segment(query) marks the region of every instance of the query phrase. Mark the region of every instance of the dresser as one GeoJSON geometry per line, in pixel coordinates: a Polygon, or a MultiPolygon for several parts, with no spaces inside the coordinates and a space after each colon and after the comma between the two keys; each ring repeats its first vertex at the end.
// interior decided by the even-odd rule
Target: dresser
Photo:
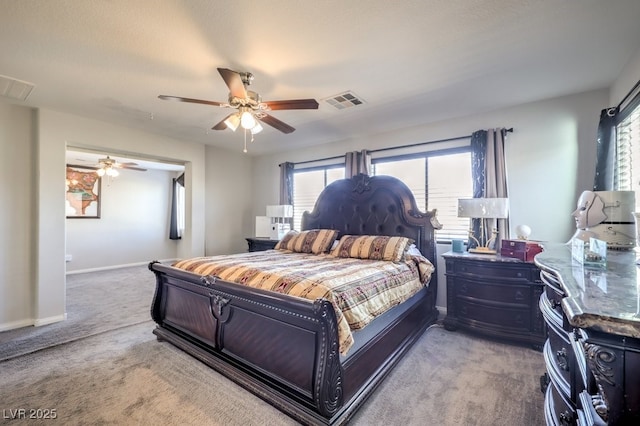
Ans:
{"type": "Polygon", "coordinates": [[[635,251],[608,251],[606,268],[589,268],[572,259],[570,246],[547,244],[543,253],[536,256],[535,263],[540,268],[545,290],[540,299],[539,305],[548,329],[548,336],[543,349],[546,371],[541,383],[545,396],[544,408],[547,425],[617,425],[640,424],[640,283],[635,251]]]}
{"type": "Polygon", "coordinates": [[[532,263],[513,258],[495,255],[447,252],[443,255],[446,267],[447,311],[443,324],[448,331],[460,328],[513,342],[530,344],[537,349],[541,349],[546,337],[544,322],[538,307],[538,301],[544,287],[540,279],[539,269],[532,263]]]}
{"type": "Polygon", "coordinates": [[[274,248],[278,242],[278,240],[273,240],[268,238],[254,237],[247,237],[246,240],[248,244],[248,251],[251,252],[267,250],[274,248]]]}

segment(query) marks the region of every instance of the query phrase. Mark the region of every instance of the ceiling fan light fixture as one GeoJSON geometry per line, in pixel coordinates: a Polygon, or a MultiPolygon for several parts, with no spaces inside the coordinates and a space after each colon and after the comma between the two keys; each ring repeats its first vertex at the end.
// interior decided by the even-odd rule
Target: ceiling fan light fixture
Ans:
{"type": "Polygon", "coordinates": [[[117,177],[119,174],[118,170],[111,165],[110,164],[106,164],[96,170],[96,174],[101,177],[105,176],[110,177],[117,177]]]}
{"type": "Polygon", "coordinates": [[[240,113],[236,113],[236,114],[231,115],[226,119],[224,121],[225,125],[230,129],[235,132],[239,125],[240,125],[241,121],[239,114],[240,113]]]}
{"type": "Polygon", "coordinates": [[[257,121],[255,125],[252,129],[251,127],[251,131],[252,135],[254,135],[260,133],[263,129],[263,128],[257,121]]]}
{"type": "Polygon", "coordinates": [[[255,127],[257,123],[255,118],[251,112],[247,110],[246,110],[241,113],[241,119],[240,117],[241,125],[244,129],[245,129],[249,130],[254,128],[255,127]]]}

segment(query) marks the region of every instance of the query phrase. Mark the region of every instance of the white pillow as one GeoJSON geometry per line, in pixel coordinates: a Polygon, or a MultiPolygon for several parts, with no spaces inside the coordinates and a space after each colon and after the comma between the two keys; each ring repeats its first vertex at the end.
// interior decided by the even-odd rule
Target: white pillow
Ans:
{"type": "Polygon", "coordinates": [[[420,251],[415,244],[411,244],[408,249],[407,252],[407,254],[424,257],[420,251]]]}

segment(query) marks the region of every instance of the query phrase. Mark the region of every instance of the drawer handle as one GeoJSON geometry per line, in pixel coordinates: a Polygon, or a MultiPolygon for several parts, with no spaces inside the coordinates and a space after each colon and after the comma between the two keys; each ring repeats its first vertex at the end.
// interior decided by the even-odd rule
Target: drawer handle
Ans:
{"type": "Polygon", "coordinates": [[[516,275],[518,278],[522,278],[523,277],[523,273],[521,272],[517,272],[516,275]]]}
{"type": "Polygon", "coordinates": [[[468,291],[468,289],[467,284],[462,284],[460,287],[460,292],[465,293],[469,292],[468,291]]]}
{"type": "Polygon", "coordinates": [[[566,348],[562,348],[562,350],[556,352],[556,358],[558,362],[558,366],[563,370],[565,371],[569,371],[569,368],[567,354],[566,348]]]}

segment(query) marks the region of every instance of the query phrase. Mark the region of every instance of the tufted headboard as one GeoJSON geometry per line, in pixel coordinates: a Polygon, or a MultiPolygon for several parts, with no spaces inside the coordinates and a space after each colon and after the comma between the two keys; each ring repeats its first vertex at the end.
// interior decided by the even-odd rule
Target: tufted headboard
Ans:
{"type": "Polygon", "coordinates": [[[418,210],[413,194],[403,182],[391,176],[371,176],[360,174],[350,179],[338,180],[326,187],[320,195],[312,211],[303,213],[302,222],[302,229],[337,229],[343,235],[377,235],[404,236],[412,239],[423,254],[436,266],[436,249],[434,233],[434,227],[440,228],[436,218],[436,211],[422,212],[418,210]]]}

